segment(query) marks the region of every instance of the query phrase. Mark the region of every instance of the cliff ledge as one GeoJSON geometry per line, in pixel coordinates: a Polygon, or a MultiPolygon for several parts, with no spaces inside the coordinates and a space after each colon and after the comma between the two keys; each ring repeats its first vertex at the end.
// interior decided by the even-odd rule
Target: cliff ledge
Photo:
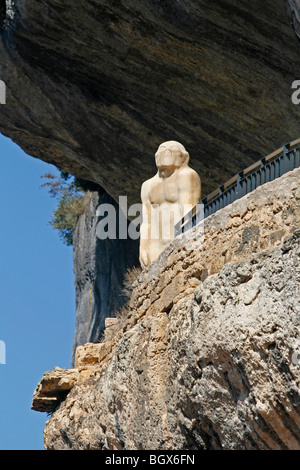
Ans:
{"type": "Polygon", "coordinates": [[[32,407],[37,410],[53,412],[45,427],[45,449],[300,449],[300,370],[298,358],[299,349],[300,301],[300,192],[299,188],[300,168],[261,187],[206,219],[204,227],[198,226],[175,240],[136,280],[127,310],[122,317],[107,323],[104,341],[96,344],[89,343],[76,349],[75,368],[69,371],[58,369],[46,373],[35,392],[32,407]]]}

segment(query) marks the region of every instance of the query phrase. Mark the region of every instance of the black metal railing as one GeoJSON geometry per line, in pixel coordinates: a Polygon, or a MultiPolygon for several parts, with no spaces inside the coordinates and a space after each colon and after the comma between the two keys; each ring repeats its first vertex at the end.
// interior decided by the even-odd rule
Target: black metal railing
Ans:
{"type": "Polygon", "coordinates": [[[199,204],[186,214],[174,227],[174,233],[175,237],[185,232],[194,226],[200,221],[249,193],[261,185],[271,181],[296,168],[300,167],[300,138],[289,143],[240,172],[207,196],[202,199],[199,204]]]}

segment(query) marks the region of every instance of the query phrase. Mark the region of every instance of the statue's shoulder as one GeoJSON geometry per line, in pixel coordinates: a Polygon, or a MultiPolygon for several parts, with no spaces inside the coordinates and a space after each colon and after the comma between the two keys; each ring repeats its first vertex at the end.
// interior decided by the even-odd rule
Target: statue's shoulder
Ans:
{"type": "Polygon", "coordinates": [[[147,189],[149,188],[150,189],[157,180],[157,175],[154,176],[147,180],[142,183],[142,188],[147,189]]]}
{"type": "Polygon", "coordinates": [[[200,178],[197,172],[190,167],[188,166],[186,166],[182,168],[178,174],[178,178],[179,182],[183,182],[190,181],[197,183],[201,183],[200,178]]]}
{"type": "Polygon", "coordinates": [[[155,176],[149,179],[144,182],[143,183],[141,187],[141,192],[142,200],[150,196],[151,190],[156,182],[157,180],[157,175],[155,175],[155,176]]]}

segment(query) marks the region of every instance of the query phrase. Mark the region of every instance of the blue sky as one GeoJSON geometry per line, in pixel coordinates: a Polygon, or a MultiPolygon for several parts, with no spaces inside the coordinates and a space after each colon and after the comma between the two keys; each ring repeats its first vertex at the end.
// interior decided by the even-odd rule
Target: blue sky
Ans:
{"type": "Polygon", "coordinates": [[[66,247],[59,238],[58,233],[47,224],[56,205],[55,199],[51,198],[45,188],[39,188],[43,182],[40,176],[47,172],[58,173],[55,167],[27,155],[14,143],[0,134],[0,219],[1,223],[0,240],[0,341],[4,341],[6,346],[6,364],[0,364],[0,450],[43,450],[43,429],[48,418],[46,414],[30,410],[33,391],[46,370],[50,370],[57,366],[65,368],[71,368],[71,353],[75,324],[75,296],[72,251],[72,247],[66,247]]]}

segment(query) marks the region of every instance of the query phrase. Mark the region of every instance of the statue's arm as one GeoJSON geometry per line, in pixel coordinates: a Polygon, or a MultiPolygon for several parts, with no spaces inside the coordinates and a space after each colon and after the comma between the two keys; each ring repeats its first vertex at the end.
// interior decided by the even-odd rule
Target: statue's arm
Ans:
{"type": "Polygon", "coordinates": [[[146,181],[142,186],[141,190],[142,210],[142,222],[140,230],[140,246],[139,257],[140,263],[143,268],[149,265],[149,257],[148,253],[149,249],[150,233],[150,207],[149,189],[146,181]]]}
{"type": "Polygon", "coordinates": [[[181,208],[182,213],[182,217],[197,204],[201,201],[201,181],[199,175],[195,171],[189,168],[181,175],[179,182],[179,201],[181,208]]]}

